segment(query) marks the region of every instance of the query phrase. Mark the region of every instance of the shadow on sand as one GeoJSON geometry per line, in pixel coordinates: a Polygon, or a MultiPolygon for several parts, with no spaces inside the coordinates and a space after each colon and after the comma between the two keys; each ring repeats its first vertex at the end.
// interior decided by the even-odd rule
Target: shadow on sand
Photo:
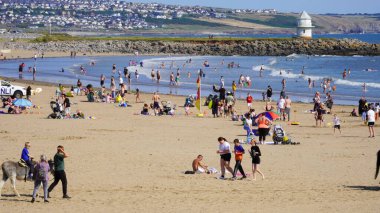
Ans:
{"type": "Polygon", "coordinates": [[[380,186],[343,186],[346,188],[357,190],[372,191],[380,191],[380,186]]]}
{"type": "Polygon", "coordinates": [[[2,196],[0,200],[2,201],[6,201],[21,202],[30,202],[30,200],[25,198],[31,198],[31,194],[20,194],[20,197],[15,196],[17,195],[11,194],[2,194],[2,196]]]}

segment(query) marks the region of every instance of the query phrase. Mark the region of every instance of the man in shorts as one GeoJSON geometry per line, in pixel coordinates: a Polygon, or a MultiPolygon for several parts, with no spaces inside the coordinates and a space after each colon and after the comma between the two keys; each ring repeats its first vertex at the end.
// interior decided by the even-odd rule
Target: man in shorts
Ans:
{"type": "Polygon", "coordinates": [[[152,98],[153,102],[153,109],[156,116],[160,107],[159,104],[160,96],[156,93],[158,92],[154,92],[154,94],[152,98]]]}
{"type": "Polygon", "coordinates": [[[287,115],[288,119],[288,121],[290,121],[291,105],[292,101],[291,100],[288,96],[286,96],[285,103],[285,114],[287,115]]]}
{"type": "Polygon", "coordinates": [[[373,106],[370,106],[370,108],[367,113],[368,119],[368,124],[370,136],[368,137],[375,137],[374,129],[375,121],[375,113],[373,109],[373,106]]]}

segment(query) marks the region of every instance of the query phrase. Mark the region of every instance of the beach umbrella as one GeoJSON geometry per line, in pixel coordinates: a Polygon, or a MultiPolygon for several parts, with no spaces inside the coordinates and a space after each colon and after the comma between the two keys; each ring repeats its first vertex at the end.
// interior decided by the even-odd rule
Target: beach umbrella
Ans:
{"type": "Polygon", "coordinates": [[[267,118],[272,121],[280,118],[280,116],[275,113],[271,111],[266,111],[268,112],[263,112],[259,114],[258,114],[256,118],[257,118],[261,115],[265,116],[267,118]]]}
{"type": "Polygon", "coordinates": [[[28,101],[30,100],[24,99],[18,99],[14,101],[13,100],[13,105],[21,107],[31,107],[33,105],[32,102],[28,101]]]}

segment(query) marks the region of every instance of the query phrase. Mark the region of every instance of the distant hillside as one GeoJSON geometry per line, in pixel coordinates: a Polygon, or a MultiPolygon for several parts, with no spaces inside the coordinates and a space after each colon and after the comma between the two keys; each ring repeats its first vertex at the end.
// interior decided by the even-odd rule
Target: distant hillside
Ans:
{"type": "MultiPolygon", "coordinates": [[[[298,14],[256,14],[249,13],[245,14],[228,14],[226,18],[206,18],[186,17],[178,19],[166,20],[149,19],[146,21],[158,24],[165,24],[164,28],[173,30],[177,29],[186,30],[207,30],[210,32],[217,31],[238,33],[239,32],[273,33],[294,33],[297,25],[297,20],[298,14]],[[186,24],[186,28],[182,27],[186,24]]],[[[317,27],[314,30],[315,33],[360,33],[364,32],[369,33],[380,33],[380,15],[311,15],[313,19],[313,25],[317,27]]]]}

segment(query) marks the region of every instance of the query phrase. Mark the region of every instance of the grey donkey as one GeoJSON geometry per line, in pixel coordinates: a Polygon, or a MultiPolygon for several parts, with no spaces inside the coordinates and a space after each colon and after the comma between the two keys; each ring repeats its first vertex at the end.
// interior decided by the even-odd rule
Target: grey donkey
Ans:
{"type": "MultiPolygon", "coordinates": [[[[1,166],[3,174],[3,176],[1,180],[0,181],[0,198],[1,196],[1,191],[5,183],[8,179],[10,179],[14,192],[16,196],[20,197],[20,196],[16,188],[16,180],[26,180],[26,176],[28,175],[29,171],[29,167],[23,167],[18,164],[18,162],[10,161],[5,161],[1,166]]],[[[48,162],[51,169],[51,173],[54,174],[54,162],[50,159],[48,162]]],[[[35,163],[34,161],[34,165],[35,167],[35,163]]]]}

